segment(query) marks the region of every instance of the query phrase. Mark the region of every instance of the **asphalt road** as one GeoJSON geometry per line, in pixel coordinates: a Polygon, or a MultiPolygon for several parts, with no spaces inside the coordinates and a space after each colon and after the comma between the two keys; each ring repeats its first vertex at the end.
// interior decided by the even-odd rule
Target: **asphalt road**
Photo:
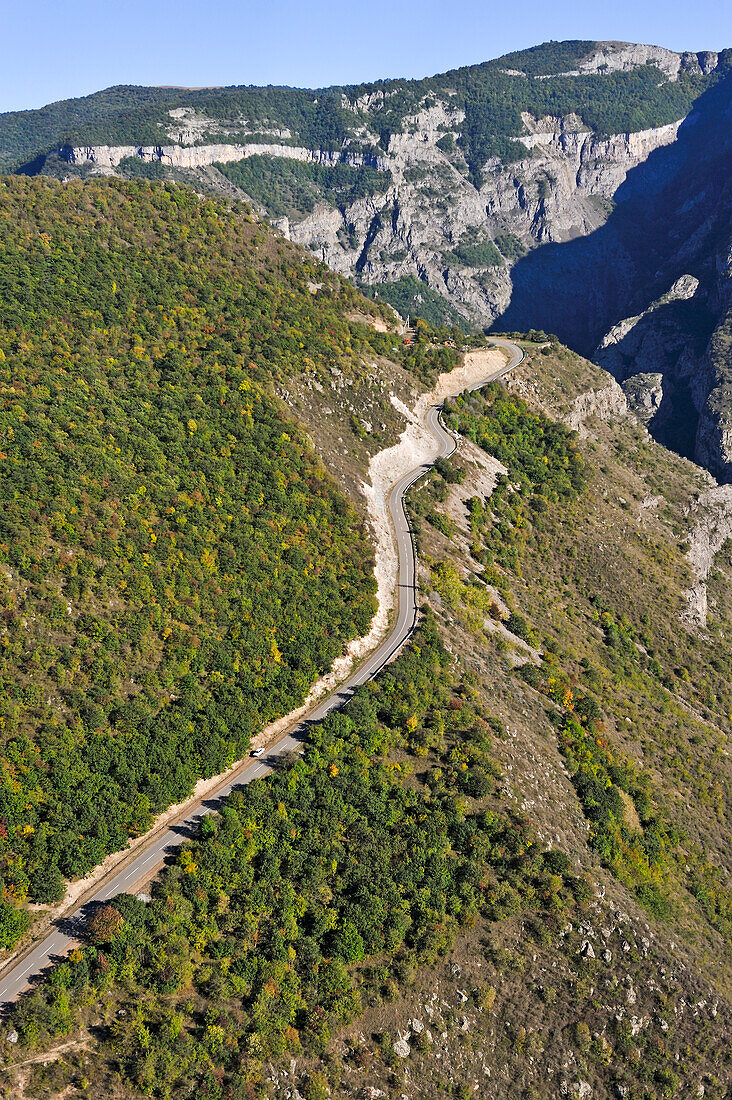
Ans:
{"type": "MultiPolygon", "coordinates": [[[[404,504],[406,490],[429,470],[438,457],[449,457],[457,447],[456,439],[440,424],[441,405],[428,409],[427,424],[435,437],[438,450],[432,463],[421,465],[403,476],[390,492],[388,504],[396,536],[399,563],[397,613],[396,620],[387,638],[337,691],[320,703],[303,722],[268,748],[266,756],[256,759],[248,758],[212,793],[159,836],[153,828],[149,845],[138,851],[115,873],[100,882],[92,894],[81,899],[76,909],[58,922],[58,926],[41,941],[30,948],[0,975],[0,1012],[6,1011],[23,990],[48,967],[66,954],[76,944],[92,909],[121,893],[136,893],[176,848],[196,834],[198,824],[202,817],[217,810],[232,790],[268,773],[279,757],[302,748],[308,726],[346,703],[360,685],[373,678],[397,653],[411,634],[417,621],[416,557],[404,504]]],[[[509,350],[513,354],[507,365],[471,388],[475,390],[501,377],[520,363],[524,356],[523,349],[509,341],[492,338],[492,342],[509,350]]]]}

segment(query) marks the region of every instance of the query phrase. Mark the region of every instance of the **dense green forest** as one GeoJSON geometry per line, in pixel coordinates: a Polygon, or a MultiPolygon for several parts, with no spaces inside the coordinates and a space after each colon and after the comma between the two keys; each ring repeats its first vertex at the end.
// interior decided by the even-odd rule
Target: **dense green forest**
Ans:
{"type": "MultiPolygon", "coordinates": [[[[667,978],[666,959],[640,957],[634,947],[611,967],[587,954],[585,935],[597,918],[596,876],[581,872],[561,849],[547,847],[505,791],[506,777],[496,760],[509,731],[485,706],[476,678],[448,653],[429,614],[407,650],[346,706],[313,729],[304,757],[285,760],[273,774],[231,795],[221,813],[204,820],[199,838],[183,847],[153,887],[150,903],[123,894],[92,913],[84,942],[16,1007],[8,1023],[19,1035],[18,1045],[3,1044],[6,1080],[34,1053],[38,1061],[23,1095],[61,1095],[70,1084],[89,1096],[203,1096],[224,1100],[286,1094],[296,1082],[306,1100],[363,1095],[378,1083],[400,1092],[418,1077],[425,1096],[465,1098],[473,1093],[460,1069],[468,1051],[492,1049],[491,1073],[512,1078],[511,1095],[524,1096],[527,1068],[541,1058],[538,1074],[554,1092],[556,1070],[547,1064],[545,1045],[554,1042],[606,1096],[619,1084],[635,1100],[657,1100],[700,1078],[700,1066],[725,1074],[724,1005],[659,1033],[631,1027],[626,1012],[609,1007],[631,987],[656,989],[657,1012],[667,1015],[680,990],[654,981],[667,978]],[[419,986],[438,1008],[398,1055],[388,1008],[403,997],[412,1006],[419,986]],[[457,975],[458,1010],[441,998],[435,975],[448,967],[457,975]],[[497,1001],[497,989],[523,982],[519,1002],[497,1001]],[[93,1034],[91,1053],[73,1054],[74,1039],[93,1034]],[[528,975],[538,956],[551,963],[538,981],[528,975]],[[530,1004],[543,1004],[542,1027],[530,1027],[530,1004]],[[69,1040],[73,1052],[54,1065],[53,1047],[69,1040]]],[[[707,1076],[708,1095],[723,1096],[707,1076]]]]}
{"type": "Polygon", "coordinates": [[[476,497],[470,501],[471,529],[478,543],[475,554],[488,565],[495,560],[504,566],[515,568],[535,525],[547,510],[550,503],[572,499],[585,486],[586,466],[568,429],[543,415],[532,413],[523,401],[509,395],[501,383],[492,383],[476,393],[462,395],[446,405],[445,414],[450,427],[471,439],[506,466],[509,474],[500,477],[488,505],[476,497]]]}
{"type": "Polygon", "coordinates": [[[520,51],[509,53],[492,63],[495,67],[522,72],[529,76],[546,75],[556,75],[576,70],[577,66],[583,59],[588,57],[599,44],[590,40],[568,40],[564,41],[552,41],[520,51]]]}
{"type": "Polygon", "coordinates": [[[469,267],[492,267],[501,266],[503,259],[501,253],[492,241],[488,239],[472,239],[470,235],[467,240],[463,239],[452,252],[452,257],[461,263],[469,267]]]}
{"type": "Polygon", "coordinates": [[[272,218],[286,216],[296,222],[312,211],[317,203],[323,202],[336,206],[348,205],[358,199],[382,193],[392,185],[391,173],[364,166],[356,168],[342,163],[331,167],[313,163],[256,155],[233,163],[216,165],[221,172],[252,199],[262,204],[272,218]]]}
{"type": "Polygon", "coordinates": [[[167,144],[177,139],[170,111],[183,105],[211,120],[211,130],[199,138],[204,143],[222,139],[218,123],[226,121],[226,141],[266,140],[268,128],[288,129],[292,137],[280,139],[311,148],[333,150],[362,148],[364,126],[374,134],[384,150],[392,134],[402,131],[405,118],[437,96],[450,95],[451,102],[466,115],[457,129],[458,139],[476,183],[487,158],[496,155],[511,161],[526,151],[516,139],[522,131],[521,111],[536,115],[577,113],[588,128],[601,133],[635,131],[672,122],[687,114],[692,103],[717,76],[700,77],[683,72],[672,82],[652,64],[625,71],[564,76],[595,44],[588,42],[547,43],[519,54],[417,80],[391,80],[315,91],[282,87],[240,87],[195,90],[117,86],[81,99],[62,101],[38,110],[0,114],[0,168],[14,169],[62,145],[127,144],[167,144]],[[357,105],[364,95],[375,97],[367,111],[357,105]],[[241,119],[241,133],[232,132],[231,119],[241,119]],[[508,75],[507,68],[526,75],[508,75]]]}
{"type": "Polygon", "coordinates": [[[366,295],[375,300],[381,299],[393,307],[404,318],[420,318],[434,327],[455,327],[464,333],[470,332],[471,327],[468,323],[448,301],[418,278],[410,275],[393,282],[381,283],[375,286],[363,285],[361,288],[366,295]]]}
{"type": "Polygon", "coordinates": [[[254,1095],[263,1061],[284,1055],[325,1052],[332,1032],[378,998],[384,986],[399,986],[414,968],[444,954],[462,928],[471,928],[480,915],[493,922],[524,910],[553,926],[590,895],[585,880],[569,874],[567,857],[537,843],[527,822],[500,801],[500,775],[490,753],[495,729],[500,731],[439,640],[434,624],[427,620],[409,649],[346,707],[312,730],[306,754],[231,796],[220,815],[203,820],[201,839],[184,847],[154,887],[150,905],[123,894],[90,918],[89,943],[56,969],[40,989],[18,1006],[12,1017],[24,1047],[34,1048],[74,1029],[101,998],[107,1007],[103,1021],[92,1011],[105,1056],[131,1086],[155,1096],[183,1095],[196,1088],[209,1097],[254,1095]]]}
{"type": "Polygon", "coordinates": [[[7,948],[24,929],[23,900],[51,902],[62,893],[62,877],[80,875],[149,824],[153,813],[189,794],[196,779],[222,770],[245,752],[252,733],[302,701],[309,686],[354,635],[365,633],[375,607],[371,547],[353,509],[337,491],[308,442],[271,394],[271,381],[305,373],[360,370],[358,348],[380,351],[392,339],[345,318],[346,312],[375,310],[356,291],[246,216],[171,184],[110,181],[67,184],[8,177],[0,182],[0,724],[3,757],[0,781],[0,943],[7,948]]]}

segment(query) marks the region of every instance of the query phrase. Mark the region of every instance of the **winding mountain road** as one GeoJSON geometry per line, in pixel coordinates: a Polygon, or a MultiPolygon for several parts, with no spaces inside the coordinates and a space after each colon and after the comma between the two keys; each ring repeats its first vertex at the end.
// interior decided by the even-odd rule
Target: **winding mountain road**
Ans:
{"type": "MultiPolygon", "coordinates": [[[[441,406],[433,405],[427,409],[426,426],[435,438],[437,449],[432,461],[418,466],[404,475],[389,491],[388,506],[396,540],[399,566],[396,620],[386,639],[348,678],[339,689],[314,708],[305,720],[268,747],[266,755],[257,760],[247,758],[198,804],[183,811],[180,820],[165,829],[151,829],[149,845],[139,848],[92,888],[44,939],[29,948],[0,971],[0,1012],[6,1011],[23,990],[48,967],[66,954],[78,941],[91,909],[121,893],[135,893],[148,881],[177,847],[195,835],[200,819],[218,810],[222,801],[236,788],[268,773],[280,757],[294,751],[300,751],[309,726],[345,704],[362,684],[375,677],[397,653],[414,630],[417,619],[416,555],[405,508],[405,495],[408,489],[427,472],[439,457],[449,457],[456,449],[457,441],[440,423],[441,406]]],[[[503,367],[469,388],[475,390],[503,376],[523,360],[525,352],[511,341],[491,337],[492,342],[510,352],[511,358],[503,367]]]]}

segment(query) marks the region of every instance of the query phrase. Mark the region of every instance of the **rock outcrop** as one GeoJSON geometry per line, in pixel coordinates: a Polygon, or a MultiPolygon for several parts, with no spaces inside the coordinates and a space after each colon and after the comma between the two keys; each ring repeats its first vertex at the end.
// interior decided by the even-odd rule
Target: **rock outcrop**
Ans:
{"type": "Polygon", "coordinates": [[[699,280],[692,275],[684,274],[674,282],[666,294],[650,304],[641,314],[624,319],[613,326],[603,338],[593,358],[621,382],[637,374],[656,371],[665,363],[674,361],[684,347],[685,334],[677,322],[675,312],[663,308],[677,302],[686,302],[692,300],[699,289],[699,280]]]}
{"type": "Polygon", "coordinates": [[[604,421],[619,416],[627,416],[629,411],[626,397],[621,388],[614,380],[608,378],[608,384],[603,389],[587,391],[576,398],[570,411],[564,419],[569,428],[576,431],[582,437],[587,436],[586,421],[593,416],[604,421]]]}
{"type": "Polygon", "coordinates": [[[101,173],[106,173],[117,169],[124,160],[131,159],[149,163],[158,162],[166,167],[191,170],[206,167],[216,163],[231,163],[256,155],[264,155],[332,166],[341,163],[357,166],[367,165],[385,171],[389,166],[386,158],[364,153],[311,149],[281,144],[253,143],[248,144],[117,146],[64,146],[57,152],[62,161],[77,166],[86,166],[101,173]]]}
{"type": "Polygon", "coordinates": [[[629,408],[638,419],[648,428],[654,420],[660,409],[663,397],[663,375],[659,371],[649,373],[639,373],[634,375],[624,383],[623,387],[629,408]]]}
{"type": "Polygon", "coordinates": [[[701,494],[693,507],[691,515],[692,528],[687,556],[693,575],[693,583],[687,594],[686,622],[695,627],[705,628],[707,619],[707,579],[717,554],[732,537],[732,485],[716,486],[701,494]]]}

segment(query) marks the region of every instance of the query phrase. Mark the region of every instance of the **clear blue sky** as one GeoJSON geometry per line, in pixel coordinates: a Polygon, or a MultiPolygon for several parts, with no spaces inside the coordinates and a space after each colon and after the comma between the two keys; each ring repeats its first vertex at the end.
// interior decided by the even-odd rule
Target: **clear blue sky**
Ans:
{"type": "Polygon", "coordinates": [[[345,0],[157,0],[0,0],[0,111],[36,107],[55,100],[88,93],[115,84],[285,84],[308,86],[361,82],[382,77],[430,75],[460,65],[474,63],[554,38],[614,39],[659,44],[678,50],[720,49],[732,45],[732,3],[728,0],[510,0],[500,3],[490,0],[345,0]]]}

